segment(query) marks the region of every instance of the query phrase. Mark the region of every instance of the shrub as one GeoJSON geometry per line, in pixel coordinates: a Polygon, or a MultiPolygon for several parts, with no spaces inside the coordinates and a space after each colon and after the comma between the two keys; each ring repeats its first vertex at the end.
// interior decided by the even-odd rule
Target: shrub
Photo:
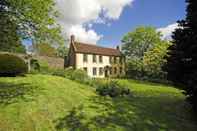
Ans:
{"type": "Polygon", "coordinates": [[[65,77],[66,71],[63,69],[54,69],[52,73],[52,75],[63,77],[65,77]]]}
{"type": "Polygon", "coordinates": [[[96,91],[97,91],[99,95],[104,96],[117,97],[119,96],[130,95],[130,89],[126,88],[121,85],[116,81],[114,81],[110,80],[109,82],[101,83],[98,84],[97,82],[97,87],[96,91]]]}
{"type": "Polygon", "coordinates": [[[26,72],[27,74],[28,68],[24,60],[17,56],[10,54],[0,54],[0,76],[11,76],[24,75],[26,72]]]}
{"type": "Polygon", "coordinates": [[[71,80],[76,80],[74,81],[80,82],[85,84],[88,83],[89,78],[86,72],[80,69],[77,69],[73,71],[71,75],[71,80]]]}
{"type": "Polygon", "coordinates": [[[35,70],[39,71],[40,69],[40,65],[38,60],[36,59],[32,59],[30,60],[31,70],[35,70]]]}
{"type": "Polygon", "coordinates": [[[72,73],[73,75],[74,69],[71,67],[69,67],[65,69],[65,76],[67,79],[71,79],[72,77],[72,73]]]}

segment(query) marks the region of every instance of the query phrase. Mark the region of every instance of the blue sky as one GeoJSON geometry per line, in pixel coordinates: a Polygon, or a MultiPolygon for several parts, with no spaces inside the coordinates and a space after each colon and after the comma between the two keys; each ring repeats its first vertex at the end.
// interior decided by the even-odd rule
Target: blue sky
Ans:
{"type": "MultiPolygon", "coordinates": [[[[185,13],[186,5],[185,0],[56,0],[56,7],[61,15],[57,19],[58,24],[60,24],[62,28],[62,34],[65,39],[69,39],[70,35],[75,34],[77,41],[81,41],[83,42],[102,45],[102,46],[113,47],[121,43],[121,39],[127,32],[132,31],[139,26],[152,26],[156,28],[164,34],[165,38],[169,38],[172,32],[177,26],[176,21],[185,18],[185,13]]],[[[27,40],[23,42],[31,45],[31,40],[27,40]]]]}
{"type": "Polygon", "coordinates": [[[185,18],[185,13],[186,5],[185,0],[135,0],[132,6],[127,6],[122,13],[119,19],[119,20],[111,22],[111,26],[109,27],[106,25],[98,24],[92,27],[100,34],[103,34],[103,38],[98,42],[100,45],[109,46],[114,46],[117,44],[119,44],[121,39],[124,34],[135,29],[136,27],[141,26],[153,26],[157,28],[164,27],[165,27],[176,22],[177,20],[185,18]]]}

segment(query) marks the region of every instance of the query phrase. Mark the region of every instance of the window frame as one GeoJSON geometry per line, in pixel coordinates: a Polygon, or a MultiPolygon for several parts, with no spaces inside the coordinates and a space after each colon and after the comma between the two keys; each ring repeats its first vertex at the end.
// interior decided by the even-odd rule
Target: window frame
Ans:
{"type": "Polygon", "coordinates": [[[92,57],[92,61],[93,63],[97,63],[97,55],[93,54],[92,57]]]}
{"type": "Polygon", "coordinates": [[[114,75],[118,74],[117,73],[117,69],[118,68],[114,67],[114,75]]]}
{"type": "Polygon", "coordinates": [[[99,63],[103,63],[103,56],[101,54],[99,57],[99,63]]]}
{"type": "Polygon", "coordinates": [[[99,74],[101,77],[104,73],[104,71],[103,67],[99,67],[99,74]]]}
{"type": "Polygon", "coordinates": [[[92,68],[93,72],[92,70],[93,76],[97,76],[97,68],[95,67],[92,68]]]}
{"type": "Polygon", "coordinates": [[[87,73],[88,72],[88,68],[86,67],[84,67],[83,70],[87,73]]]}
{"type": "Polygon", "coordinates": [[[83,54],[83,62],[86,62],[87,64],[88,60],[88,54],[83,54]]]}

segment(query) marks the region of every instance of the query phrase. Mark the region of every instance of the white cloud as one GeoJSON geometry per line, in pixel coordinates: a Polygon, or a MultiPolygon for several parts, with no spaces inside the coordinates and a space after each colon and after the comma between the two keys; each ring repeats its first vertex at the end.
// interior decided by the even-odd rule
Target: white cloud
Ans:
{"type": "Polygon", "coordinates": [[[162,35],[162,39],[165,39],[170,40],[172,35],[172,31],[173,33],[177,27],[178,29],[178,23],[174,23],[169,25],[168,26],[157,29],[157,31],[161,32],[163,36],[162,35]]]}
{"type": "Polygon", "coordinates": [[[56,7],[60,14],[59,18],[57,20],[59,24],[63,27],[63,32],[67,38],[72,32],[80,41],[87,42],[95,43],[103,36],[100,34],[96,33],[96,31],[92,29],[92,25],[95,23],[106,24],[110,24],[106,21],[111,20],[117,20],[120,16],[125,6],[131,5],[134,0],[56,0],[56,7]]]}

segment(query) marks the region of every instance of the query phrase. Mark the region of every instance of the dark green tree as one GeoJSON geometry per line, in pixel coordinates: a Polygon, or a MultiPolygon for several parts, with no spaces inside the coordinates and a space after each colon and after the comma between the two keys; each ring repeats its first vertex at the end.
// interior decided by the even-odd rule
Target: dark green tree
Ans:
{"type": "Polygon", "coordinates": [[[164,70],[168,72],[167,78],[170,80],[180,87],[182,87],[185,91],[186,95],[188,99],[192,104],[195,110],[197,111],[197,1],[195,0],[187,0],[187,14],[186,19],[178,22],[180,28],[176,29],[176,30],[173,34],[173,45],[169,47],[169,49],[167,59],[167,63],[164,67],[164,70]]]}
{"type": "Polygon", "coordinates": [[[17,32],[17,24],[13,22],[11,16],[8,11],[7,11],[5,7],[9,6],[9,3],[6,1],[0,1],[0,37],[0,51],[13,52],[21,53],[25,53],[25,48],[21,43],[20,38],[17,32]]]}
{"type": "Polygon", "coordinates": [[[10,48],[9,44],[13,44],[18,42],[19,38],[22,39],[27,39],[25,38],[31,39],[36,43],[40,43],[63,44],[63,39],[61,36],[60,26],[57,24],[55,20],[58,15],[58,14],[54,7],[56,1],[52,0],[0,0],[0,24],[1,28],[0,32],[2,41],[1,45],[5,45],[6,42],[9,47],[5,48],[10,48]]]}

